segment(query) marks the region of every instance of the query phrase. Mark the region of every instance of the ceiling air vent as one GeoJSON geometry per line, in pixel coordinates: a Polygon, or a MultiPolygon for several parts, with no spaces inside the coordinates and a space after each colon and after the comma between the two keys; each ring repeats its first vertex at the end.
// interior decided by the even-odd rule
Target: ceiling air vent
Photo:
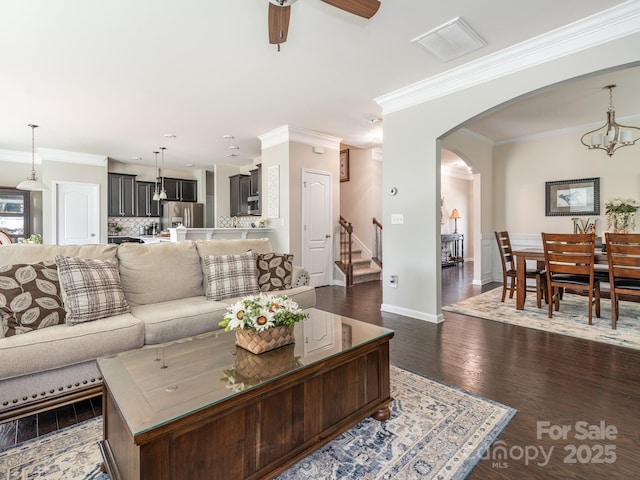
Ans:
{"type": "Polygon", "coordinates": [[[446,62],[481,48],[487,43],[465,23],[459,16],[442,25],[413,39],[412,41],[423,48],[443,62],[446,62]]]}

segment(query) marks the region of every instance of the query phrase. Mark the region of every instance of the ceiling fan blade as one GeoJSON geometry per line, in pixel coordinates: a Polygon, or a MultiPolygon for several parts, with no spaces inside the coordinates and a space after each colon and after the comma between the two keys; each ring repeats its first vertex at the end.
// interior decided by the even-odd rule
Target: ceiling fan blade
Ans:
{"type": "Polygon", "coordinates": [[[284,43],[287,39],[287,35],[289,26],[290,12],[290,6],[277,6],[269,2],[269,13],[268,17],[269,33],[269,42],[272,44],[277,44],[284,43]]]}
{"type": "Polygon", "coordinates": [[[368,19],[374,16],[380,6],[380,2],[377,0],[322,0],[322,1],[347,12],[368,19]]]}

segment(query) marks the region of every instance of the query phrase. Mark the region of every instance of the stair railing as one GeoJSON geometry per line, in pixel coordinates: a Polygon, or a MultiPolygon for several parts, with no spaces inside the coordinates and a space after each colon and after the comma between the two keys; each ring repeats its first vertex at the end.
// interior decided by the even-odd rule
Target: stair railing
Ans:
{"type": "Polygon", "coordinates": [[[336,263],[346,276],[346,285],[349,286],[353,285],[353,273],[352,250],[352,245],[353,241],[352,239],[353,227],[351,223],[347,221],[344,217],[340,216],[339,226],[340,224],[340,260],[336,263]]]}
{"type": "Polygon", "coordinates": [[[372,259],[378,266],[382,268],[382,232],[383,226],[381,222],[374,217],[373,219],[374,237],[374,250],[373,254],[372,259]]]}

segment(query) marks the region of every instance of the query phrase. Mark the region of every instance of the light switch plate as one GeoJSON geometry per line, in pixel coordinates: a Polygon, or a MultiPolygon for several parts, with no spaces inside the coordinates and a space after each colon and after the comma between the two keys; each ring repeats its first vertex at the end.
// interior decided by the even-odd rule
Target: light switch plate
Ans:
{"type": "Polygon", "coordinates": [[[402,214],[392,214],[391,217],[391,224],[404,224],[404,215],[402,214]]]}

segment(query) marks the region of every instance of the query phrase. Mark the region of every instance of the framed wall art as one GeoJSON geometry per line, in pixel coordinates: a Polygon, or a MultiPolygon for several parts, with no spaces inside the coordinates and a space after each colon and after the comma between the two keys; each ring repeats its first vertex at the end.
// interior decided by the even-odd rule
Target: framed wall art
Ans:
{"type": "Polygon", "coordinates": [[[349,150],[345,149],[340,151],[340,181],[342,182],[349,181],[350,177],[349,154],[349,150]]]}
{"type": "Polygon", "coordinates": [[[546,205],[545,212],[545,216],[594,215],[600,215],[600,197],[599,186],[600,178],[588,178],[583,179],[556,181],[550,181],[545,183],[545,201],[546,205]]]}

